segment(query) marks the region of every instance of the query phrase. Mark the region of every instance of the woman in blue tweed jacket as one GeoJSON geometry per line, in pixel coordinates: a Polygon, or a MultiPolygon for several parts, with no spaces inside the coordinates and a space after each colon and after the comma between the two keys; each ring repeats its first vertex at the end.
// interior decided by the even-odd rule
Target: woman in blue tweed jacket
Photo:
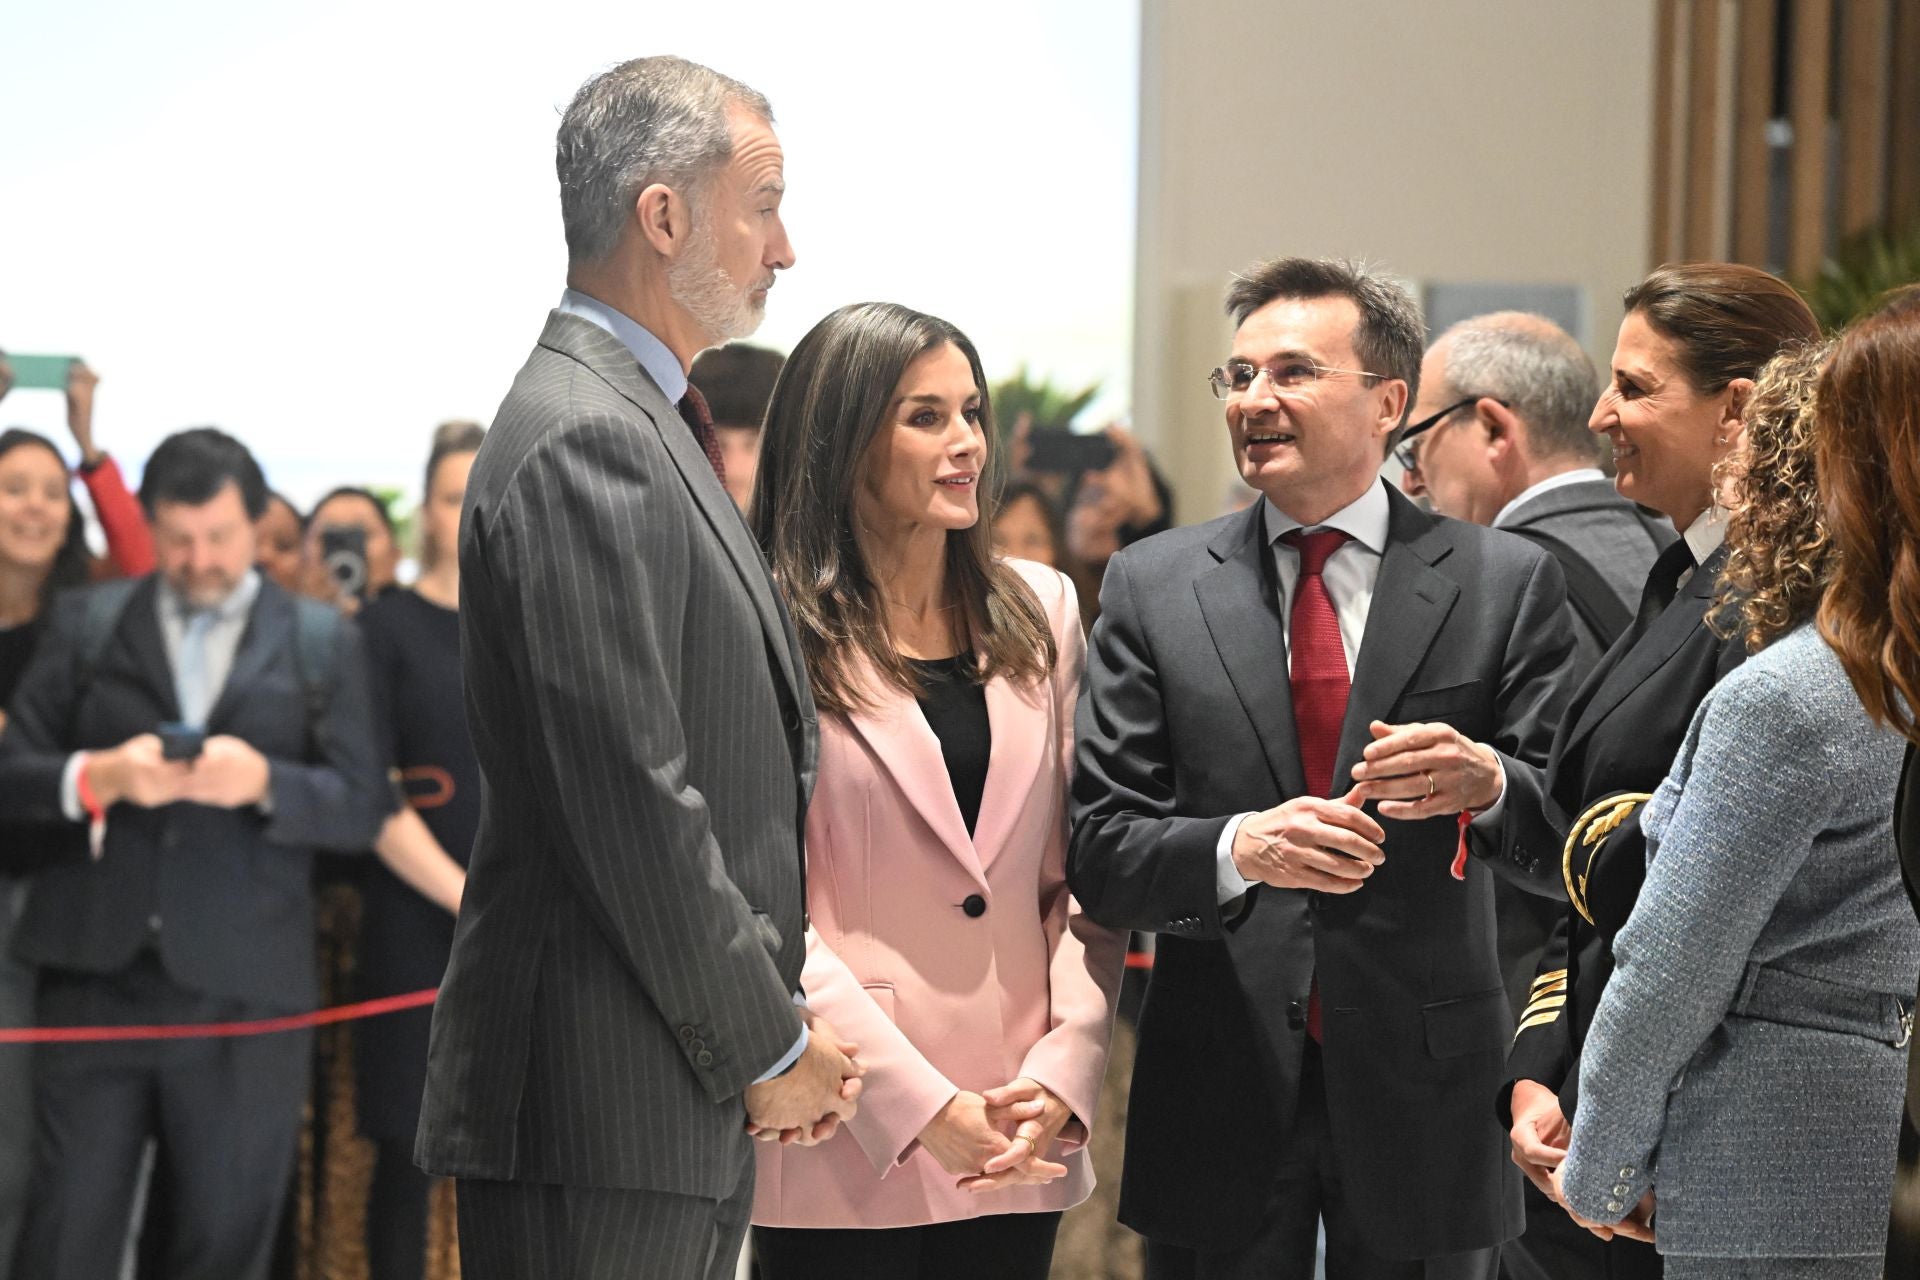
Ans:
{"type": "Polygon", "coordinates": [[[1572,1144],[1554,1182],[1575,1217],[1603,1232],[1652,1233],[1670,1277],[1880,1277],[1920,932],[1905,898],[1891,838],[1892,803],[1904,741],[1867,717],[1839,659],[1812,624],[1829,556],[1813,472],[1814,418],[1805,411],[1821,352],[1796,351],[1776,359],[1754,388],[1741,473],[1729,478],[1734,510],[1719,618],[1758,652],[1717,686],[1700,707],[1668,777],[1643,810],[1649,870],[1636,907],[1614,944],[1616,969],[1599,1004],[1583,1060],[1572,1144]]]}

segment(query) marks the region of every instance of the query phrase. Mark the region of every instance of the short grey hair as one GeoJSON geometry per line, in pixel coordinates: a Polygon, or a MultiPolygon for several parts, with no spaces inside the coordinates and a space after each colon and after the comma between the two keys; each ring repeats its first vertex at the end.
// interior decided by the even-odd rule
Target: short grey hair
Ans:
{"type": "Polygon", "coordinates": [[[1425,345],[1425,326],[1418,303],[1404,284],[1360,261],[1287,257],[1256,263],[1236,276],[1226,297],[1226,310],[1236,329],[1254,312],[1278,299],[1310,299],[1332,296],[1349,298],[1360,312],[1353,343],[1363,370],[1407,383],[1409,410],[1418,396],[1420,367],[1425,345]]]}
{"type": "Polygon", "coordinates": [[[1444,403],[1475,395],[1505,400],[1512,412],[1527,424],[1532,452],[1540,458],[1575,458],[1592,463],[1600,454],[1598,441],[1587,425],[1599,392],[1599,377],[1587,352],[1564,329],[1544,317],[1530,313],[1508,311],[1471,318],[1449,328],[1434,345],[1444,351],[1444,403]]]}
{"type": "Polygon", "coordinates": [[[640,191],[655,183],[668,184],[691,202],[713,170],[729,161],[733,150],[728,108],[736,105],[772,123],[772,110],[763,94],[699,64],[669,55],[630,60],[587,80],[565,110],[556,140],[556,160],[565,235],[570,261],[600,262],[614,250],[640,191]]]}

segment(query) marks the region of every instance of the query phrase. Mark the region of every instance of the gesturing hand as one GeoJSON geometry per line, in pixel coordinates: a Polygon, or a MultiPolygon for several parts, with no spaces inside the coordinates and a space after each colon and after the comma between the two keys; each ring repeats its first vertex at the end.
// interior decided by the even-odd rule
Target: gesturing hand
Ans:
{"type": "Polygon", "coordinates": [[[1065,1102],[1032,1078],[1022,1077],[984,1094],[988,1119],[996,1125],[1013,1123],[1013,1135],[1008,1148],[984,1164],[976,1176],[961,1179],[959,1187],[976,1194],[1011,1186],[1041,1184],[1067,1175],[1066,1167],[1045,1158],[1057,1136],[1073,1117],[1065,1102]]]}
{"type": "Polygon", "coordinates": [[[831,1138],[841,1121],[854,1116],[866,1068],[857,1062],[857,1044],[843,1040],[826,1019],[807,1013],[807,1041],[799,1059],[788,1071],[772,1080],[748,1086],[744,1094],[748,1116],[747,1131],[758,1140],[810,1146],[831,1138]]]}
{"type": "Polygon", "coordinates": [[[1244,819],[1234,838],[1231,855],[1241,876],[1275,887],[1305,889],[1341,894],[1356,891],[1385,857],[1379,846],[1386,836],[1381,826],[1358,807],[1357,788],[1339,801],[1304,796],[1244,819]]]}
{"type": "Polygon", "coordinates": [[[1565,1157],[1571,1136],[1570,1125],[1554,1092],[1537,1082],[1523,1079],[1516,1082],[1511,1097],[1510,1108],[1513,1119],[1510,1135],[1512,1160],[1534,1186],[1550,1198],[1559,1199],[1551,1176],[1565,1157]]]}
{"type": "Polygon", "coordinates": [[[1374,738],[1352,770],[1357,798],[1376,800],[1382,817],[1407,821],[1487,809],[1500,798],[1505,776],[1495,751],[1470,739],[1445,723],[1392,726],[1376,720],[1369,726],[1374,738]]]}

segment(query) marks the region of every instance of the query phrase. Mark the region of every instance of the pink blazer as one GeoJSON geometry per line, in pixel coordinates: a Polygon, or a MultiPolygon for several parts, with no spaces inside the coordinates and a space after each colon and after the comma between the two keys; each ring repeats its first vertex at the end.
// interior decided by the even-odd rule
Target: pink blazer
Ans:
{"type": "Polygon", "coordinates": [[[771,1226],[876,1228],[920,1225],[998,1213],[1061,1210],[1084,1200],[1094,1183],[1084,1145],[1102,1080],[1124,955],[1125,935],[1091,923],[1071,898],[1064,879],[1074,705],[1085,653],[1074,589],[1063,575],[1031,562],[1009,561],[1032,587],[1048,616],[1061,656],[1053,677],[1029,688],[998,677],[986,685],[992,749],[975,835],[969,839],[937,740],[913,698],[888,689],[864,715],[822,717],[819,775],[807,822],[810,929],[802,983],[810,1006],[857,1044],[868,1069],[857,1117],[814,1149],[759,1144],[754,1223],[771,1226]],[[1075,1115],[1051,1154],[1070,1173],[1049,1184],[972,1195],[919,1146],[918,1134],[958,1089],[983,1092],[1023,1076],[1034,1078],[1067,1102],[1075,1115]],[[986,903],[984,914],[969,917],[961,904],[976,895],[986,903]]]}

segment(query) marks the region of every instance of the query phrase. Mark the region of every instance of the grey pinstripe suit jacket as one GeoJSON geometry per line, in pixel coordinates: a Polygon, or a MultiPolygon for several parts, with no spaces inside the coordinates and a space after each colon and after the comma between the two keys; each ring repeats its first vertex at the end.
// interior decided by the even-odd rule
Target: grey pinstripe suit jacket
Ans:
{"type": "Polygon", "coordinates": [[[1891,830],[1903,740],[1869,721],[1836,655],[1810,624],[1782,638],[1724,678],[1703,701],[1669,774],[1643,812],[1649,869],[1631,918],[1614,940],[1615,966],[1582,1052],[1579,1105],[1563,1173],[1568,1203],[1593,1221],[1616,1222],[1651,1187],[1656,1193],[1655,1241],[1662,1254],[1720,1257],[1878,1257],[1884,1246],[1906,1066],[1899,1013],[1920,963],[1920,928],[1904,893],[1891,830]]]}
{"type": "Polygon", "coordinates": [[[461,530],[462,632],[469,720],[485,783],[483,811],[449,966],[434,1017],[417,1160],[434,1174],[727,1196],[751,1157],[740,1091],[787,1052],[802,1028],[792,1001],[804,957],[802,821],[818,753],[816,723],[795,641],[757,548],[686,424],[619,341],[583,320],[554,313],[507,396],[471,472],[461,530]]]}

